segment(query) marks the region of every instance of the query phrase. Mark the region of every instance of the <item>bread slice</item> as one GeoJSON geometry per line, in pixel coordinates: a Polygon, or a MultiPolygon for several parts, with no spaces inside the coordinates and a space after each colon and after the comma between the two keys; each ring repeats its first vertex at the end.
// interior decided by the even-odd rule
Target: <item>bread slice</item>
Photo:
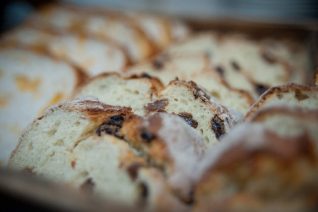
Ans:
{"type": "Polygon", "coordinates": [[[10,32],[3,38],[3,42],[11,43],[17,46],[24,46],[42,50],[52,55],[57,58],[61,59],[76,65],[86,71],[90,76],[96,75],[102,72],[121,71],[126,66],[127,60],[126,56],[122,49],[112,43],[74,34],[70,33],[64,33],[44,30],[44,29],[28,27],[21,27],[10,32]]]}
{"type": "Polygon", "coordinates": [[[283,137],[296,137],[302,135],[300,134],[305,134],[318,143],[318,124],[317,126],[318,118],[318,110],[309,111],[303,110],[300,108],[277,107],[275,107],[271,107],[265,108],[259,111],[252,117],[250,121],[254,123],[259,123],[265,126],[269,130],[283,137]]]}
{"type": "Polygon", "coordinates": [[[204,55],[182,56],[162,54],[150,62],[138,65],[127,70],[127,74],[137,74],[146,73],[152,76],[158,77],[166,86],[171,80],[177,79],[189,81],[192,80],[202,87],[208,91],[208,93],[223,105],[227,107],[232,108],[244,114],[252,103],[254,99],[246,92],[230,88],[214,71],[209,68],[209,61],[204,55]]]}
{"type": "Polygon", "coordinates": [[[289,81],[292,82],[302,84],[306,84],[306,75],[310,69],[310,61],[309,50],[304,42],[298,42],[291,40],[286,40],[288,39],[282,40],[266,39],[262,41],[262,47],[264,51],[276,57],[280,58],[281,61],[285,62],[287,66],[290,66],[292,73],[291,77],[289,81]]]}
{"type": "Polygon", "coordinates": [[[10,153],[16,145],[21,132],[34,118],[40,114],[49,106],[57,103],[68,98],[72,95],[74,89],[83,82],[84,78],[83,73],[68,64],[34,52],[15,48],[0,48],[0,135],[0,161],[5,165],[9,157],[10,153]]]}
{"type": "Polygon", "coordinates": [[[123,77],[118,74],[114,73],[107,73],[100,75],[93,78],[78,91],[76,95],[78,97],[92,96],[98,98],[101,102],[112,105],[131,107],[134,113],[141,115],[145,114],[144,106],[153,100],[153,99],[163,87],[160,81],[154,78],[150,78],[147,76],[139,76],[123,77]]]}
{"type": "Polygon", "coordinates": [[[188,124],[202,135],[207,147],[211,146],[218,142],[221,137],[225,134],[236,124],[236,120],[228,110],[223,106],[218,104],[192,81],[188,82],[179,80],[174,80],[169,83],[159,94],[156,100],[145,106],[145,109],[149,112],[165,112],[175,114],[184,119],[187,124],[188,124]]]}
{"type": "Polygon", "coordinates": [[[258,101],[253,104],[249,110],[246,115],[246,120],[248,120],[259,110],[267,107],[274,106],[285,105],[289,107],[301,107],[305,109],[318,109],[318,88],[314,86],[308,86],[291,83],[290,84],[279,86],[273,87],[266,91],[258,100],[258,101]]]}
{"type": "Polygon", "coordinates": [[[314,82],[317,87],[318,85],[318,72],[316,72],[315,77],[315,82],[314,82]]]}
{"type": "MultiPolygon", "coordinates": [[[[132,206],[139,206],[145,209],[167,209],[184,210],[189,207],[174,193],[170,191],[173,186],[190,191],[191,184],[186,183],[190,180],[190,170],[202,156],[204,151],[204,143],[192,128],[185,124],[181,118],[171,115],[160,115],[155,117],[168,117],[162,119],[160,132],[152,132],[166,140],[154,142],[156,146],[167,145],[162,155],[152,154],[135,147],[135,140],[123,133],[127,126],[132,121],[137,124],[147,122],[132,113],[130,108],[110,106],[94,100],[75,100],[52,108],[44,115],[33,122],[21,137],[19,145],[12,154],[9,165],[10,169],[24,170],[51,180],[69,185],[73,187],[113,201],[132,206]],[[164,164],[169,168],[171,175],[167,176],[159,166],[164,164]],[[172,143],[170,132],[176,132],[172,143]],[[129,139],[125,141],[118,138],[120,137],[129,139]],[[190,159],[185,162],[185,157],[190,159]],[[155,165],[150,161],[156,161],[155,165]]],[[[142,132],[133,130],[137,125],[129,129],[129,133],[138,134],[142,132]]],[[[145,130],[155,125],[145,125],[145,130]]],[[[143,137],[149,139],[147,132],[143,137]]]]}
{"type": "Polygon", "coordinates": [[[124,122],[121,131],[124,137],[129,143],[148,157],[154,165],[161,168],[167,176],[168,183],[173,191],[182,199],[187,202],[192,200],[191,192],[193,187],[194,179],[194,175],[193,171],[199,162],[203,157],[206,147],[204,142],[198,132],[185,123],[183,119],[175,115],[164,113],[156,113],[145,118],[138,117],[134,117],[124,122]]]}
{"type": "Polygon", "coordinates": [[[283,138],[266,130],[265,128],[258,124],[250,124],[246,123],[233,130],[222,142],[205,155],[208,155],[203,161],[200,168],[204,167],[201,176],[195,190],[195,200],[194,211],[208,211],[212,210],[223,211],[244,211],[248,210],[257,211],[279,210],[288,211],[311,211],[316,207],[318,186],[317,155],[313,150],[317,147],[317,143],[304,134],[296,137],[283,138]]]}
{"type": "Polygon", "coordinates": [[[145,59],[153,53],[153,48],[147,37],[138,29],[126,19],[121,17],[98,13],[78,7],[70,7],[63,5],[55,5],[44,9],[30,18],[29,24],[34,25],[47,26],[61,30],[78,32],[99,37],[108,40],[112,40],[122,46],[127,52],[129,57],[134,63],[145,59]]]}
{"type": "Polygon", "coordinates": [[[172,37],[170,27],[170,21],[166,18],[150,14],[133,12],[127,12],[123,14],[129,19],[130,19],[136,23],[142,30],[150,40],[155,46],[159,50],[163,49],[169,45],[172,41],[172,37]]]}

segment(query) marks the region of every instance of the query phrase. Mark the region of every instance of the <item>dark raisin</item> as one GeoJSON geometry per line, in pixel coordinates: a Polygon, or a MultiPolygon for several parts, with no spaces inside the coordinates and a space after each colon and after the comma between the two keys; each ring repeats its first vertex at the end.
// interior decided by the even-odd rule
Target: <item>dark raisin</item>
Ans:
{"type": "Polygon", "coordinates": [[[95,184],[92,179],[93,178],[88,178],[80,187],[81,190],[87,192],[92,192],[94,190],[95,184]]]}
{"type": "Polygon", "coordinates": [[[114,125],[120,127],[122,126],[124,119],[125,118],[121,115],[114,115],[116,116],[112,116],[109,121],[110,126],[111,125],[114,125]]]}
{"type": "Polygon", "coordinates": [[[145,107],[145,109],[149,112],[163,112],[165,111],[165,107],[167,106],[169,102],[168,103],[168,99],[162,99],[160,100],[156,100],[156,101],[152,103],[148,103],[145,107]]]}
{"type": "Polygon", "coordinates": [[[162,60],[158,58],[159,59],[154,59],[152,63],[153,67],[157,70],[159,70],[163,69],[164,65],[163,61],[162,60]]]}
{"type": "Polygon", "coordinates": [[[295,98],[297,98],[297,100],[301,101],[309,98],[309,96],[305,94],[304,94],[298,89],[296,89],[295,92],[295,98]]]}
{"type": "Polygon", "coordinates": [[[143,182],[142,181],[139,185],[139,190],[140,188],[139,192],[140,190],[140,194],[142,198],[142,199],[146,199],[147,198],[149,193],[147,185],[143,182]]]}
{"type": "Polygon", "coordinates": [[[216,66],[215,69],[221,76],[224,76],[224,72],[225,72],[223,67],[219,66],[216,66]]]}
{"type": "Polygon", "coordinates": [[[138,171],[141,166],[142,168],[142,164],[138,163],[134,163],[128,167],[127,170],[128,173],[132,180],[135,180],[136,179],[138,175],[138,171]]]}
{"type": "Polygon", "coordinates": [[[217,139],[219,139],[224,133],[225,135],[225,130],[224,121],[221,119],[216,115],[215,114],[211,121],[211,127],[213,131],[214,132],[217,139]]]}
{"type": "Polygon", "coordinates": [[[240,71],[241,68],[240,68],[239,64],[235,61],[233,60],[232,62],[231,60],[231,64],[234,70],[239,71],[240,71]]]}
{"type": "Polygon", "coordinates": [[[97,128],[96,133],[99,136],[101,136],[102,133],[111,134],[109,135],[114,135],[117,137],[121,138],[122,136],[119,135],[119,131],[122,126],[124,119],[125,118],[121,115],[117,115],[110,117],[108,120],[103,123],[97,128]]]}
{"type": "Polygon", "coordinates": [[[141,138],[148,143],[150,143],[154,138],[155,140],[156,136],[147,130],[146,129],[142,129],[140,135],[141,138]]]}
{"type": "Polygon", "coordinates": [[[204,102],[208,101],[210,98],[210,96],[204,91],[200,88],[199,88],[195,82],[191,81],[189,83],[194,87],[193,94],[195,99],[199,98],[204,102]]]}
{"type": "Polygon", "coordinates": [[[71,167],[74,169],[76,165],[76,161],[74,160],[72,160],[71,163],[71,167]]]}
{"type": "Polygon", "coordinates": [[[152,79],[152,78],[149,74],[144,72],[144,73],[141,74],[141,77],[145,78],[152,79]]]}
{"type": "Polygon", "coordinates": [[[261,84],[256,84],[255,87],[256,91],[259,96],[263,94],[269,87],[265,85],[261,84]]]}
{"type": "Polygon", "coordinates": [[[263,61],[264,59],[267,63],[271,64],[275,64],[277,62],[275,58],[271,53],[267,52],[262,52],[261,57],[262,55],[263,61]]]}
{"type": "Polygon", "coordinates": [[[177,115],[179,116],[185,120],[187,124],[189,124],[191,127],[196,128],[197,128],[198,124],[199,123],[195,120],[193,118],[192,114],[186,112],[182,112],[177,115]]]}
{"type": "Polygon", "coordinates": [[[32,167],[26,167],[26,169],[25,167],[23,171],[29,174],[34,174],[34,168],[32,167]]]}

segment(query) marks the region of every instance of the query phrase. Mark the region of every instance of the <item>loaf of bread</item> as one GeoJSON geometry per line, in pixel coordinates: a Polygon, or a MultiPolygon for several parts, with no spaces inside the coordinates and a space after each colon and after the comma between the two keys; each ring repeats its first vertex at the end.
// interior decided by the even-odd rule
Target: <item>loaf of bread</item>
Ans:
{"type": "Polygon", "coordinates": [[[119,47],[108,41],[89,38],[82,35],[81,36],[71,33],[65,33],[50,31],[38,28],[26,27],[20,27],[6,34],[2,41],[2,42],[17,46],[29,47],[29,48],[43,51],[58,59],[66,61],[79,67],[85,71],[88,75],[93,76],[102,72],[121,71],[126,65],[128,61],[124,51],[119,47]]]}
{"type": "Polygon", "coordinates": [[[6,164],[10,154],[17,144],[20,135],[22,131],[31,121],[45,110],[50,105],[58,103],[63,100],[68,98],[72,95],[73,91],[84,79],[83,73],[71,66],[63,62],[55,60],[43,55],[30,51],[14,48],[1,48],[0,51],[0,133],[0,159],[1,163],[6,164]]]}
{"type": "Polygon", "coordinates": [[[194,211],[209,211],[213,210],[222,211],[290,211],[312,211],[316,208],[318,186],[317,151],[317,142],[304,134],[292,136],[288,138],[278,136],[258,124],[244,124],[233,130],[229,136],[225,137],[219,145],[206,154],[207,156],[202,162],[198,172],[203,171],[200,176],[195,191],[195,200],[194,211]]]}
{"type": "Polygon", "coordinates": [[[16,149],[12,154],[9,165],[12,169],[28,171],[55,181],[64,183],[99,196],[108,198],[126,204],[154,208],[181,210],[187,209],[187,202],[191,201],[191,193],[193,186],[193,175],[192,170],[203,157],[205,150],[205,145],[200,135],[178,116],[164,113],[157,113],[145,118],[133,114],[130,108],[106,105],[94,100],[77,100],[65,103],[52,108],[45,114],[34,121],[27,129],[21,137],[20,142],[16,149]]]}
{"type": "Polygon", "coordinates": [[[279,106],[284,105],[290,107],[301,107],[305,109],[318,109],[318,87],[314,86],[298,85],[300,84],[291,83],[290,84],[279,86],[273,87],[268,90],[253,104],[249,110],[246,115],[247,120],[255,114],[260,109],[272,106],[279,106]]]}

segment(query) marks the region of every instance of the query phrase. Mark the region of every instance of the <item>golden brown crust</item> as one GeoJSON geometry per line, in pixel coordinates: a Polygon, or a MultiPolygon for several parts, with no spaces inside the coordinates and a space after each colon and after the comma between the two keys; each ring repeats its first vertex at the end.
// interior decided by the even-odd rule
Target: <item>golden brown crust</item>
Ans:
{"type": "Polygon", "coordinates": [[[290,83],[285,85],[277,86],[272,87],[265,92],[250,108],[245,117],[245,120],[249,120],[262,106],[266,101],[270,99],[274,96],[276,95],[278,96],[287,93],[295,92],[295,98],[300,99],[307,98],[303,96],[302,91],[307,92],[318,92],[318,87],[313,86],[301,85],[293,83],[290,83]]]}

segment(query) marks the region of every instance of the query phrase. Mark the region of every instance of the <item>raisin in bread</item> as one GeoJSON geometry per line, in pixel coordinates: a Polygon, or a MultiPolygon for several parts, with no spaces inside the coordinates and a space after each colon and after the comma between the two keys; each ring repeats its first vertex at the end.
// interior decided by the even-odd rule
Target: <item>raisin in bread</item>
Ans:
{"type": "Polygon", "coordinates": [[[279,86],[273,87],[266,91],[251,107],[246,115],[247,120],[260,109],[272,106],[285,105],[289,107],[301,107],[305,109],[318,109],[318,88],[314,86],[308,86],[291,83],[290,84],[279,86]]]}
{"type": "Polygon", "coordinates": [[[254,99],[247,92],[230,88],[218,74],[209,68],[209,61],[205,55],[183,56],[174,56],[163,54],[146,63],[137,65],[128,69],[126,75],[146,73],[152,76],[158,77],[166,86],[171,80],[177,79],[189,81],[192,80],[207,90],[209,94],[226,107],[232,108],[244,114],[252,103],[254,99]]]}
{"type": "Polygon", "coordinates": [[[126,140],[148,158],[156,166],[160,167],[166,173],[168,183],[175,194],[185,202],[192,202],[192,191],[194,183],[194,170],[203,157],[205,152],[206,146],[198,132],[185,123],[183,119],[175,115],[164,113],[156,113],[145,118],[139,117],[133,117],[124,122],[120,132],[124,138],[126,140]]]}
{"type": "Polygon", "coordinates": [[[153,99],[162,88],[163,87],[160,81],[154,78],[150,78],[146,75],[142,76],[123,77],[118,74],[114,73],[107,73],[100,75],[93,78],[86,84],[82,87],[81,87],[76,95],[78,97],[92,96],[98,98],[101,102],[112,105],[124,106],[131,107],[134,113],[141,115],[145,114],[144,106],[153,100],[153,99]]]}
{"type": "Polygon", "coordinates": [[[73,91],[78,85],[82,83],[85,77],[82,72],[73,67],[68,64],[34,52],[15,48],[1,48],[0,52],[0,132],[1,136],[0,141],[0,161],[5,165],[9,157],[10,153],[16,145],[21,132],[35,117],[42,113],[45,108],[53,104],[55,104],[67,98],[72,95],[73,91]]]}
{"type": "Polygon", "coordinates": [[[9,165],[11,169],[31,172],[36,175],[44,177],[52,181],[66,184],[85,192],[88,192],[101,198],[106,198],[124,205],[131,206],[141,206],[145,208],[164,209],[184,210],[186,207],[176,196],[169,192],[167,183],[161,171],[155,168],[150,167],[146,160],[142,157],[124,141],[108,134],[110,133],[109,128],[117,137],[116,130],[119,132],[121,126],[125,120],[129,118],[132,114],[129,108],[109,106],[93,100],[76,100],[52,108],[43,116],[33,122],[21,137],[20,143],[12,154],[9,165]],[[164,202],[167,205],[159,205],[164,202]]]}
{"type": "Polygon", "coordinates": [[[222,211],[266,211],[270,210],[275,211],[314,211],[317,200],[318,183],[317,179],[318,175],[317,163],[318,155],[313,150],[318,144],[304,134],[294,137],[284,138],[268,131],[260,125],[256,124],[244,124],[233,130],[221,143],[206,154],[207,156],[201,164],[203,172],[199,175],[199,180],[195,190],[195,200],[194,211],[209,211],[213,210],[222,211]]]}
{"type": "Polygon", "coordinates": [[[108,41],[103,41],[70,33],[64,33],[44,30],[44,29],[28,27],[20,27],[6,34],[1,42],[10,43],[16,46],[23,46],[33,48],[44,51],[59,59],[69,62],[76,65],[87,72],[90,76],[103,72],[120,71],[127,65],[127,59],[123,50],[119,47],[108,41]]]}
{"type": "Polygon", "coordinates": [[[203,137],[208,148],[218,142],[221,137],[229,131],[237,122],[231,113],[223,106],[215,102],[205,91],[200,88],[192,81],[188,82],[179,80],[173,80],[164,89],[160,91],[156,100],[150,103],[145,106],[146,112],[165,112],[175,114],[179,116],[185,120],[185,122],[198,131],[203,137]]]}
{"type": "Polygon", "coordinates": [[[153,48],[150,42],[143,32],[128,20],[122,17],[107,15],[88,10],[83,8],[63,5],[56,5],[44,8],[40,11],[32,16],[28,21],[29,25],[46,27],[60,30],[69,31],[95,36],[108,40],[112,40],[122,46],[126,50],[131,61],[136,62],[143,60],[150,56],[153,52],[153,48]]]}

